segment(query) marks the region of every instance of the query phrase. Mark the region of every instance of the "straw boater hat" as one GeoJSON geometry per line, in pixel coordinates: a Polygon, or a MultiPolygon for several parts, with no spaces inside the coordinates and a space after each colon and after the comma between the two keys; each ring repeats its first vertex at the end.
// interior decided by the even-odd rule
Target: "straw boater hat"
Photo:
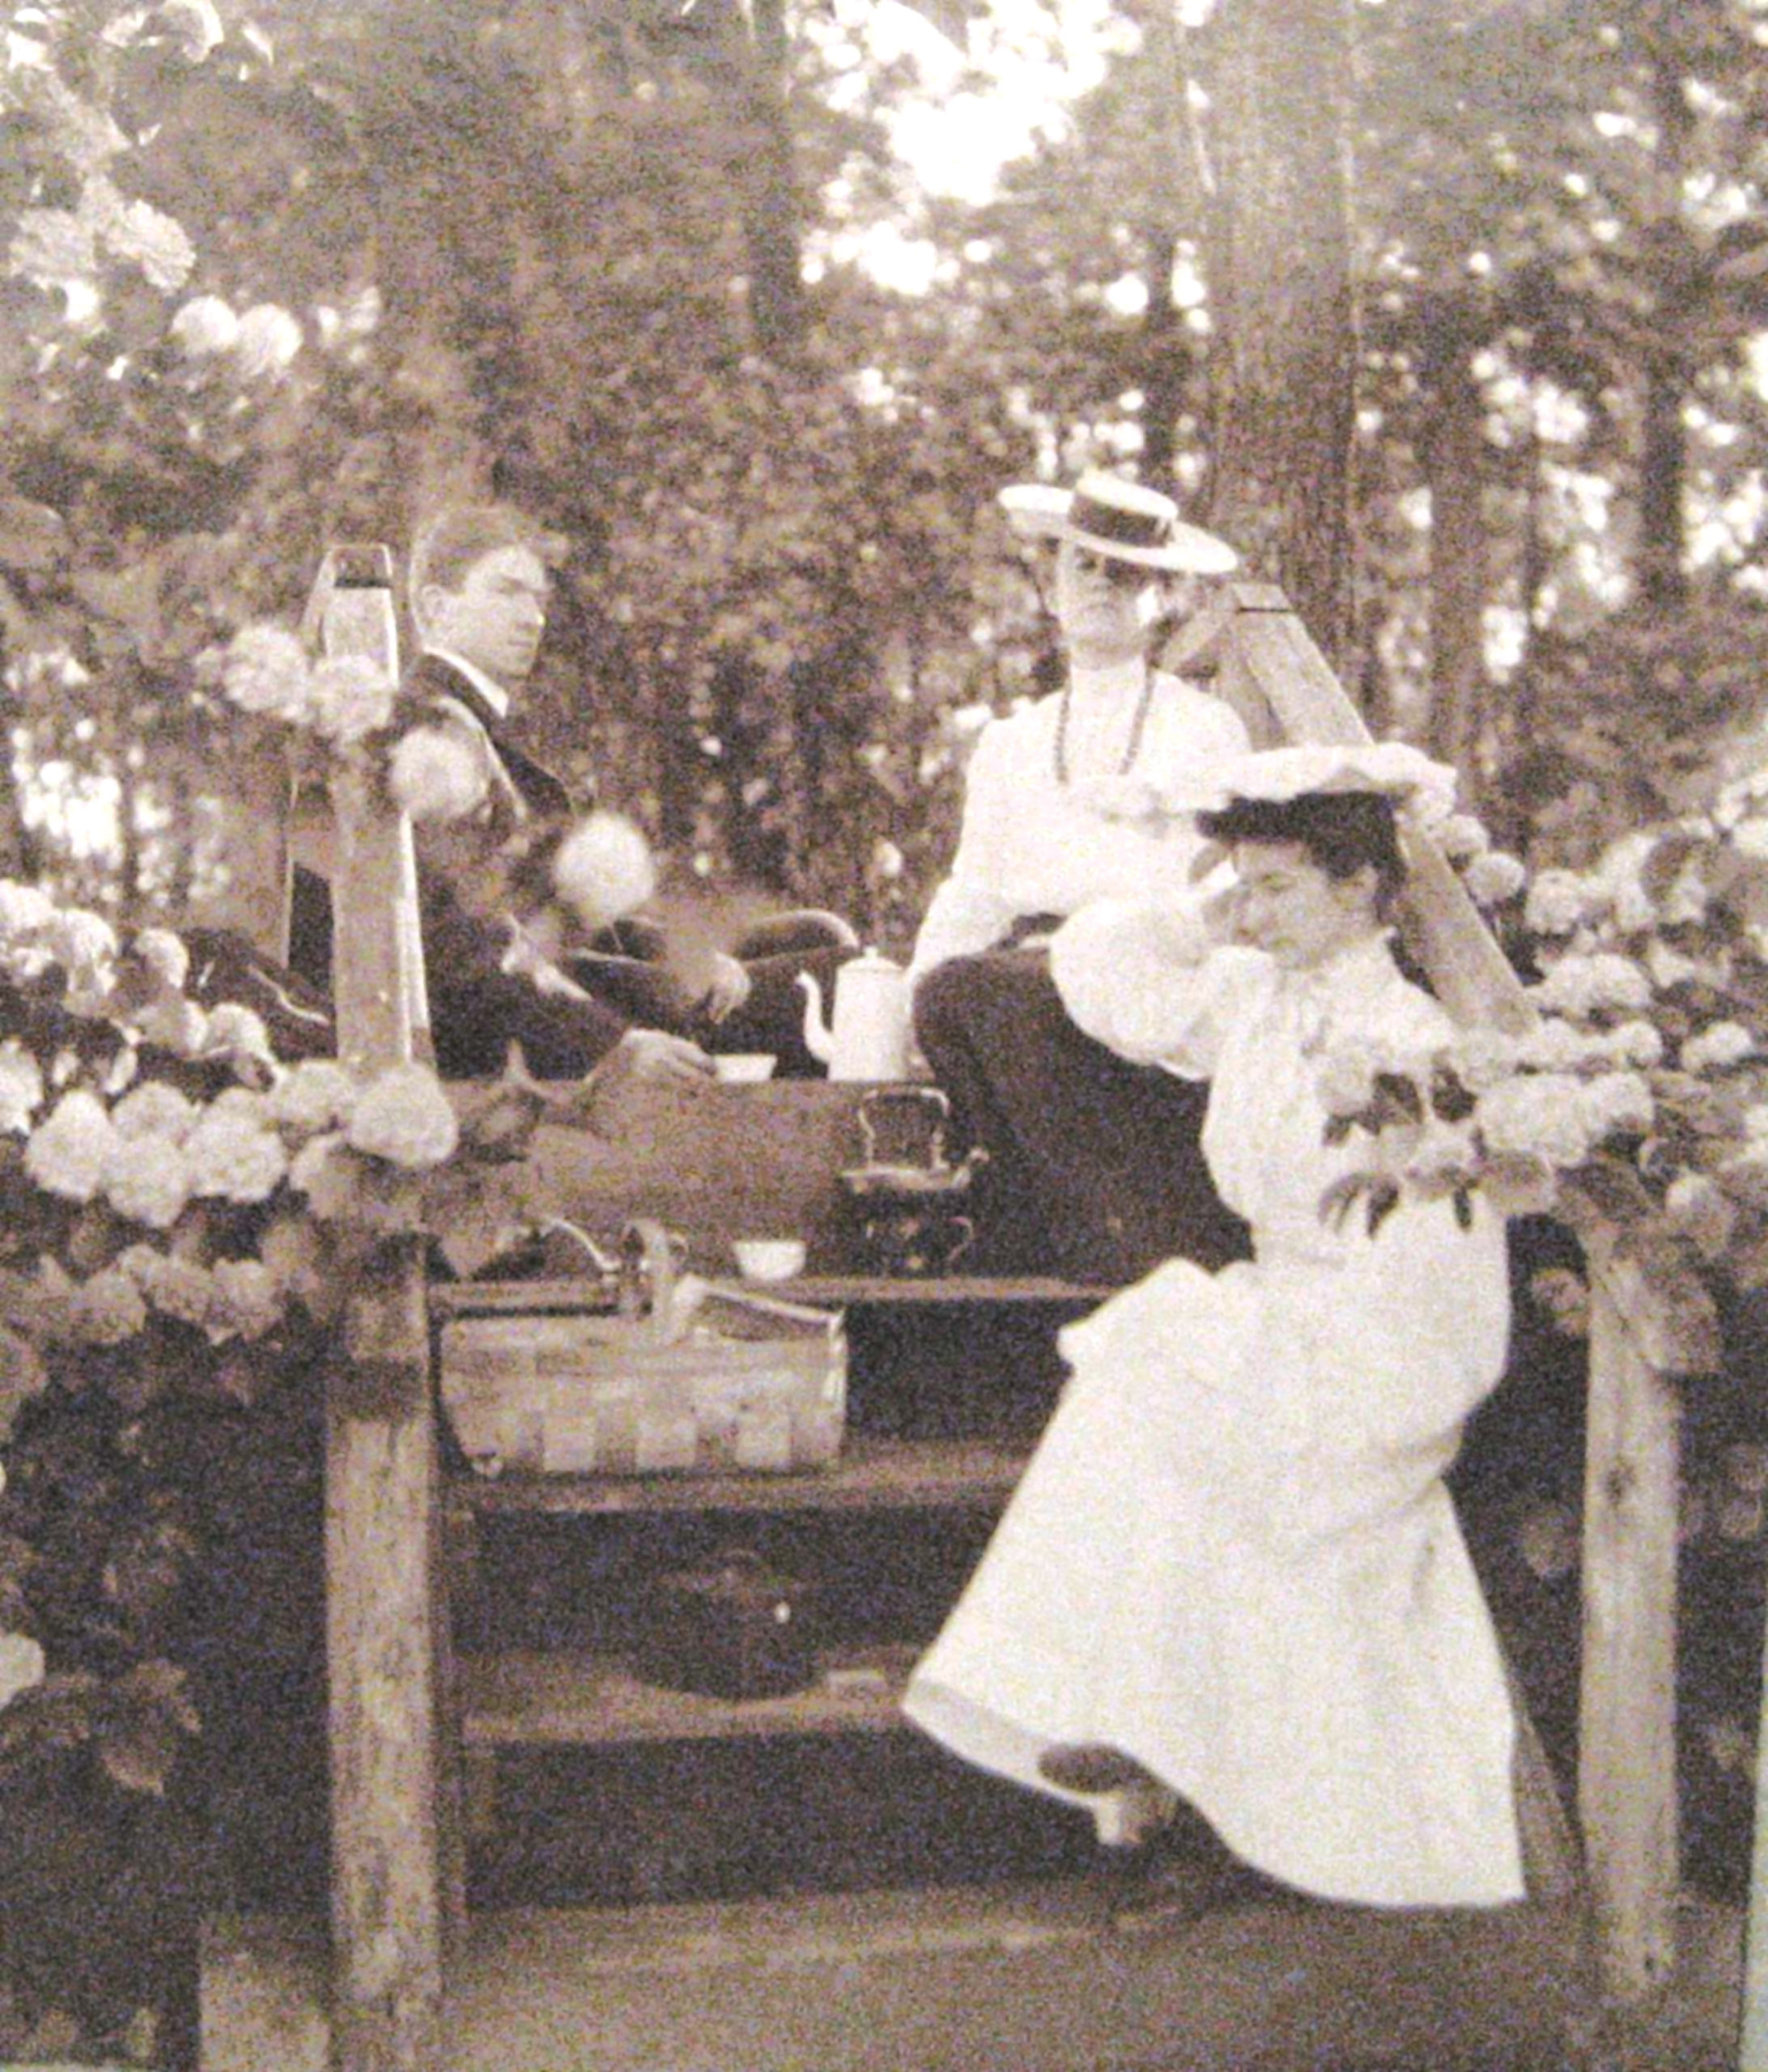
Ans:
{"type": "Polygon", "coordinates": [[[1225,575],[1239,565],[1235,549],[1215,536],[1181,520],[1175,501],[1162,493],[1099,469],[1084,472],[1072,490],[1045,484],[1017,484],[999,491],[998,499],[1014,532],[1023,538],[1071,541],[1098,554],[1156,571],[1225,575]]]}

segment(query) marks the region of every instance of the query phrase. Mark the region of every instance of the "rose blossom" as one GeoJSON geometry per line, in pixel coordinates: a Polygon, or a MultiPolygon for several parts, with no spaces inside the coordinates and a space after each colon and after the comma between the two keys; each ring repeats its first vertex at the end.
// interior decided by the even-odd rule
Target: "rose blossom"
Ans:
{"type": "Polygon", "coordinates": [[[290,312],[274,304],[256,304],[240,316],[232,350],[241,375],[247,380],[280,378],[300,352],[304,336],[300,323],[290,312]]]}
{"type": "Polygon", "coordinates": [[[1694,1074],[1721,1069],[1740,1063],[1754,1055],[1757,1047],[1752,1032],[1742,1024],[1729,1019],[1711,1023],[1685,1041],[1681,1048],[1680,1064],[1684,1070],[1694,1074]]]}
{"type": "Polygon", "coordinates": [[[181,306],[172,321],[170,333],[176,342],[193,359],[230,351],[238,338],[239,318],[223,299],[210,295],[195,297],[181,306]]]}
{"type": "Polygon", "coordinates": [[[68,1297],[66,1315],[69,1331],[77,1342],[101,1345],[117,1344],[136,1335],[147,1323],[147,1310],[139,1288],[130,1276],[113,1267],[99,1272],[74,1288],[68,1297]]]}
{"type": "Polygon", "coordinates": [[[254,1259],[217,1261],[211,1272],[212,1301],[204,1326],[211,1339],[218,1341],[234,1335],[253,1340],[275,1326],[282,1314],[282,1294],[274,1274],[262,1262],[254,1259]]]}
{"type": "Polygon", "coordinates": [[[22,1134],[28,1130],[32,1117],[42,1102],[45,1091],[41,1069],[36,1057],[12,1037],[0,1046],[0,1131],[22,1134]]]}
{"type": "Polygon", "coordinates": [[[406,733],[393,750],[389,764],[389,786],[395,804],[415,822],[459,819],[476,810],[487,797],[491,776],[483,754],[461,735],[437,726],[420,726],[406,733]]]}
{"type": "Polygon", "coordinates": [[[1436,843],[1447,859],[1459,864],[1465,864],[1490,850],[1490,835],[1483,825],[1473,814],[1452,813],[1444,819],[1436,831],[1436,843]]]}
{"type": "Polygon", "coordinates": [[[1585,1156],[1589,1144],[1579,1108],[1579,1081],[1567,1074],[1545,1073],[1511,1079],[1481,1095],[1477,1109],[1477,1124],[1488,1152],[1536,1157],[1559,1167],[1576,1165],[1585,1156]]]}
{"type": "Polygon", "coordinates": [[[325,659],[313,668],[309,681],[309,715],[312,725],[321,736],[342,746],[386,725],[392,715],[396,687],[392,677],[378,664],[363,656],[345,656],[325,659]]]}
{"type": "Polygon", "coordinates": [[[1661,1062],[1664,1047],[1661,1033],[1651,1022],[1634,1019],[1620,1024],[1604,1037],[1602,1046],[1604,1055],[1619,1063],[1630,1067],[1649,1068],[1661,1062]]]}
{"type": "Polygon", "coordinates": [[[1639,1135],[1650,1128],[1655,1115],[1655,1106],[1650,1083],[1639,1072],[1625,1071],[1603,1074],[1580,1086],[1576,1098],[1579,1117],[1592,1140],[1599,1140],[1613,1132],[1639,1135]]]}
{"type": "Polygon", "coordinates": [[[352,1149],[414,1170],[437,1166],[451,1155],[459,1140],[456,1115],[433,1072],[420,1064],[399,1065],[380,1075],[362,1092],[348,1127],[347,1139],[352,1149]]]}
{"type": "Polygon", "coordinates": [[[181,991],[189,973],[189,953],[181,936],[169,928],[151,927],[138,930],[131,938],[130,947],[135,957],[151,970],[163,987],[173,992],[181,991]]]}
{"type": "Polygon", "coordinates": [[[257,1125],[224,1111],[210,1110],[201,1119],[185,1141],[194,1194],[221,1196],[242,1204],[267,1199],[287,1171],[287,1156],[278,1136],[257,1125]]]}
{"type": "Polygon", "coordinates": [[[265,1096],[269,1114],[275,1121],[303,1136],[310,1136],[348,1121],[359,1095],[358,1081],[347,1068],[329,1059],[302,1060],[282,1075],[265,1096]]]}
{"type": "Polygon", "coordinates": [[[181,1091],[163,1082],[150,1081],[132,1090],[112,1110],[111,1122],[118,1136],[127,1140],[147,1136],[180,1142],[195,1123],[200,1112],[195,1104],[181,1091]]]}
{"type": "Polygon", "coordinates": [[[1530,887],[1524,910],[1525,923],[1534,932],[1549,935],[1568,935],[1594,915],[1596,902],[1593,891],[1584,879],[1566,869],[1542,870],[1530,887]]]}
{"type": "Polygon", "coordinates": [[[235,1002],[222,1002],[210,1010],[204,1042],[206,1053],[231,1052],[261,1059],[274,1058],[267,1025],[256,1011],[235,1002]]]}
{"type": "Polygon", "coordinates": [[[305,651],[295,635],[277,625],[260,622],[240,629],[230,641],[221,660],[221,681],[225,696],[244,711],[292,721],[304,718],[308,708],[309,667],[305,651]]]}
{"type": "Polygon", "coordinates": [[[210,1269],[193,1259],[158,1252],[147,1246],[132,1247],[122,1257],[129,1264],[130,1275],[155,1310],[176,1320],[195,1326],[203,1325],[214,1301],[210,1269]]]}
{"type": "Polygon", "coordinates": [[[24,1161],[28,1176],[47,1191],[79,1202],[89,1202],[98,1191],[116,1137],[109,1117],[95,1094],[77,1088],[63,1094],[51,1113],[37,1127],[27,1143],[24,1161]]]}
{"type": "Polygon", "coordinates": [[[1640,1010],[1649,1005],[1652,995],[1651,983],[1645,971],[1632,960],[1615,953],[1567,955],[1555,964],[1531,993],[1537,1004],[1576,1016],[1587,1016],[1605,1010],[1640,1010]]]}
{"type": "Polygon", "coordinates": [[[1721,1188],[1704,1174],[1685,1173],[1677,1176],[1666,1191],[1664,1209],[1674,1227],[1691,1238],[1710,1258],[1721,1255],[1736,1229],[1736,1211],[1721,1188]]]}
{"type": "Polygon", "coordinates": [[[1517,1039],[1497,1031],[1486,1029],[1471,1029],[1457,1034],[1446,1053],[1445,1062],[1464,1089],[1472,1093],[1480,1093],[1511,1076],[1519,1064],[1519,1052],[1517,1039]]]}
{"type": "Polygon", "coordinates": [[[177,1219],[189,1202],[192,1190],[192,1173],[182,1145],[171,1137],[146,1135],[124,1137],[119,1134],[106,1165],[104,1184],[104,1197],[120,1214],[155,1229],[168,1229],[177,1219]]]}
{"type": "Polygon", "coordinates": [[[553,880],[561,898],[593,930],[623,918],[646,902],[656,889],[656,868],[648,846],[637,826],[621,815],[605,811],[588,815],[563,841],[553,860],[553,880]]]}
{"type": "Polygon", "coordinates": [[[23,1634],[10,1632],[0,1634],[0,1710],[19,1696],[41,1684],[46,1672],[46,1659],[43,1648],[36,1639],[23,1634]]]}
{"type": "Polygon", "coordinates": [[[1517,895],[1526,882],[1526,870],[1519,860],[1503,851],[1487,850],[1472,856],[1462,869],[1463,882],[1470,897],[1480,906],[1488,907],[1499,905],[1517,895]]]}

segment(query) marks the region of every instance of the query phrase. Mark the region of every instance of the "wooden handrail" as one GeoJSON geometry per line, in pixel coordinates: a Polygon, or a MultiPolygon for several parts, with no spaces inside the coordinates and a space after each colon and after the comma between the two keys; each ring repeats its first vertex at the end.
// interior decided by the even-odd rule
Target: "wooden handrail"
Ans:
{"type": "MultiPolygon", "coordinates": [[[[353,1290],[346,1310],[341,1360],[328,1378],[326,1412],[327,1650],[330,1707],[333,1967],[332,2061],[337,2072],[431,2072],[440,2061],[444,1893],[439,1696],[445,1648],[437,1582],[440,1505],[421,1240],[414,1237],[383,1243],[367,1285],[353,1290]]],[[[339,1057],[365,1075],[410,1061],[428,1042],[410,830],[366,772],[334,772],[334,990],[339,1057]]],[[[321,567],[306,622],[329,656],[361,656],[396,676],[397,654],[389,553],[378,548],[334,550],[321,567]]]]}

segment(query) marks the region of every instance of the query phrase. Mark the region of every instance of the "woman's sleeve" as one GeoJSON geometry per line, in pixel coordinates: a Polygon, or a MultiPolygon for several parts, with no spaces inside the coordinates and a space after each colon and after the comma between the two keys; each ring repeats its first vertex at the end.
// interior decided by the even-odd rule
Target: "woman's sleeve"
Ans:
{"type": "Polygon", "coordinates": [[[1004,735],[992,724],[979,739],[967,771],[960,835],[951,870],[933,895],[917,936],[908,971],[912,983],[950,958],[987,949],[1004,938],[1018,917],[1009,900],[996,887],[1002,820],[1011,809],[1004,735]]]}
{"type": "Polygon", "coordinates": [[[1094,902],[1065,922],[1052,940],[1052,973],[1070,1017],[1086,1033],[1133,1063],[1160,1064],[1186,1078],[1206,1078],[1212,1073],[1230,1004],[1243,991],[1255,953],[1215,945],[1203,919],[1201,902],[1109,901],[1094,902]]]}

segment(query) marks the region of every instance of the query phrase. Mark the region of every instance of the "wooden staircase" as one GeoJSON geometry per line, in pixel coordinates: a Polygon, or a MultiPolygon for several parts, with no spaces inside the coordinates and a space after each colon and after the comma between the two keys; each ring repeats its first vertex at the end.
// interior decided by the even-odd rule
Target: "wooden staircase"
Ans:
{"type": "MultiPolygon", "coordinates": [[[[911,1641],[830,1650],[817,1685],[798,1697],[735,1708],[638,1686],[611,1650],[504,1649],[469,1580],[491,1533],[546,1527],[617,1532],[691,1521],[812,1520],[833,1533],[888,1517],[912,1532],[949,1514],[985,1520],[1009,1490],[1028,1436],[857,1424],[850,1454],[832,1473],[790,1477],[477,1480],[440,1466],[431,1325],[450,1305],[570,1300],[570,1290],[427,1289],[416,1246],[352,1302],[344,1358],[328,1399],[328,1634],[332,1692],[333,1905],[317,1968],[260,1925],[217,1923],[206,1984],[206,2066],[360,2072],[745,2072],[1056,2066],[1523,2064],[1583,2007],[1585,1911],[1566,1897],[1562,1856],[1552,1902],[1479,1916],[1352,1916],[1272,1901],[1269,1891],[1122,1943],[1088,1879],[1034,1892],[750,1901],[734,1912],[470,1919],[461,1807],[508,1751],[830,1740],[864,1752],[889,1730],[911,1641]],[[457,1678],[443,1547],[465,1574],[457,1678]],[[551,2027],[525,2020],[523,1977],[542,1980],[551,2027]],[[1502,1990],[1470,2019],[1464,1980],[1482,1972],[1502,1990]]],[[[1675,1445],[1664,1378],[1684,1357],[1650,1297],[1621,1277],[1597,1289],[1587,1547],[1586,1726],[1579,1789],[1603,1980],[1612,1999],[1638,1995],[1665,1979],[1677,1955],[1673,1753],[1664,1663],[1675,1631],[1663,1550],[1673,1571],[1675,1445]]],[[[345,799],[336,996],[346,1059],[370,1068],[408,1056],[422,1034],[397,840],[345,799]]],[[[1361,724],[1278,592],[1243,585],[1223,631],[1222,680],[1264,738],[1354,738],[1361,724]]],[[[1438,858],[1415,857],[1413,932],[1446,1003],[1466,1018],[1515,1016],[1515,982],[1438,858]]],[[[1092,1299],[1060,1284],[879,1283],[818,1271],[794,1291],[869,1313],[1092,1299]]],[[[330,651],[392,654],[386,595],[355,584],[327,592],[330,651]]]]}

